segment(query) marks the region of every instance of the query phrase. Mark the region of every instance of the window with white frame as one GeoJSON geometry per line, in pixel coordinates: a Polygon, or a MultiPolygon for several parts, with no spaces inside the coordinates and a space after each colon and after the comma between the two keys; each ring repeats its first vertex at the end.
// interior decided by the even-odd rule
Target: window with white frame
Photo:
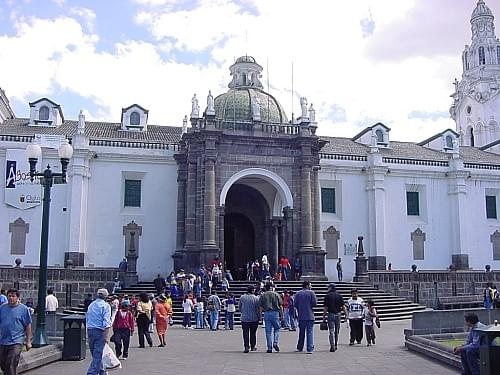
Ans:
{"type": "Polygon", "coordinates": [[[321,188],[321,206],[322,212],[335,214],[336,213],[335,194],[335,188],[321,188]]]}
{"type": "Polygon", "coordinates": [[[124,207],[141,207],[141,195],[142,181],[140,180],[126,179],[124,189],[124,207]]]}
{"type": "Polygon", "coordinates": [[[417,191],[408,191],[407,190],[406,195],[407,216],[419,216],[420,214],[420,209],[419,192],[417,191]]]}

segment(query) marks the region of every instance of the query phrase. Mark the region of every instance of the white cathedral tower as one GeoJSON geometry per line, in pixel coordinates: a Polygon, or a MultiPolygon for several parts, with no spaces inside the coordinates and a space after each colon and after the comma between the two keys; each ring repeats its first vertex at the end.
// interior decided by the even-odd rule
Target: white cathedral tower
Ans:
{"type": "Polygon", "coordinates": [[[460,136],[460,145],[481,147],[500,139],[500,40],[495,36],[494,15],[483,0],[479,0],[471,16],[472,41],[470,45],[466,45],[462,55],[463,71],[461,82],[455,81],[455,91],[452,95],[454,101],[450,109],[451,116],[456,122],[456,129],[460,136]]]}

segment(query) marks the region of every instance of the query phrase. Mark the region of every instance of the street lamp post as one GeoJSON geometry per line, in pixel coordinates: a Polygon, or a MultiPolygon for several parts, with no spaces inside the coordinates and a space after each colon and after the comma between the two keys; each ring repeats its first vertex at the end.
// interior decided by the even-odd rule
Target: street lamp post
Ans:
{"type": "Polygon", "coordinates": [[[33,338],[32,346],[36,348],[45,346],[49,344],[45,328],[46,323],[45,318],[46,313],[45,308],[45,302],[47,286],[48,241],[49,229],[49,217],[51,196],[51,188],[53,184],[66,184],[66,174],[68,165],[73,153],[73,148],[67,141],[59,147],[59,156],[61,164],[61,173],[54,173],[50,168],[49,164],[43,172],[36,172],[36,165],[38,160],[42,155],[42,151],[40,146],[36,144],[29,144],[26,149],[27,154],[30,167],[30,178],[32,182],[36,176],[40,178],[40,183],[43,187],[42,227],[41,232],[40,257],[40,264],[39,269],[37,326],[33,338]]]}

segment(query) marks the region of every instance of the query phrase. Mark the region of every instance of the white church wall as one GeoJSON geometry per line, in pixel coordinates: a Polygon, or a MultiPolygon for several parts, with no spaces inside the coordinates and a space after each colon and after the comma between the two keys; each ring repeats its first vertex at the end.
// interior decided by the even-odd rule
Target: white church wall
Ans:
{"type": "MultiPolygon", "coordinates": [[[[0,222],[3,226],[0,230],[0,264],[13,265],[16,258],[22,259],[22,265],[39,265],[41,224],[42,216],[42,204],[26,210],[19,209],[5,204],[5,186],[0,191],[0,200],[2,207],[0,210],[0,222]],[[22,218],[25,222],[29,224],[29,231],[26,236],[25,255],[11,255],[11,234],[9,231],[9,224],[13,222],[18,218],[22,218]]],[[[48,252],[48,264],[52,265],[56,264],[63,265],[64,261],[64,253],[66,251],[66,234],[65,230],[68,211],[63,211],[66,205],[68,186],[62,185],[53,185],[51,192],[51,199],[48,252]]],[[[49,157],[45,151],[42,159],[44,163],[38,163],[37,167],[39,170],[43,168],[49,163],[55,172],[60,170],[60,163],[57,158],[49,157]]],[[[6,157],[5,149],[9,148],[17,148],[12,145],[5,144],[0,144],[0,163],[3,171],[5,167],[6,157]]],[[[40,185],[40,195],[43,189],[40,185]]]]}
{"type": "Polygon", "coordinates": [[[173,266],[172,255],[175,249],[177,188],[176,181],[176,166],[173,158],[166,158],[162,160],[133,162],[133,158],[125,159],[120,162],[104,160],[104,156],[91,162],[91,171],[92,175],[89,187],[89,200],[88,217],[93,219],[88,224],[88,252],[86,256],[86,264],[95,264],[101,266],[116,266],[125,254],[123,227],[133,220],[142,227],[142,232],[137,269],[141,279],[148,280],[158,273],[164,274],[171,271],[173,266]],[[138,178],[142,179],[141,194],[141,208],[124,207],[123,203],[125,178],[138,178]]]}
{"type": "Polygon", "coordinates": [[[410,269],[411,264],[415,264],[421,269],[439,269],[446,268],[451,262],[451,248],[450,203],[448,197],[448,183],[443,174],[443,178],[424,176],[418,177],[398,176],[398,172],[394,172],[386,177],[385,185],[386,199],[386,214],[385,218],[386,246],[385,252],[387,264],[391,263],[393,269],[410,269]],[[424,246],[424,260],[414,260],[411,235],[419,227],[426,235],[424,246]],[[420,216],[407,216],[406,191],[419,191],[420,216]]]}
{"type": "Polygon", "coordinates": [[[469,250],[469,265],[474,269],[483,271],[486,264],[491,265],[492,269],[500,269],[500,260],[493,261],[493,252],[490,237],[496,230],[500,230],[500,216],[496,219],[487,219],[485,198],[486,194],[497,196],[497,213],[500,213],[499,209],[500,195],[500,181],[497,179],[477,179],[473,177],[467,180],[467,212],[469,232],[468,230],[467,247],[469,250]]]}
{"type": "MultiPolygon", "coordinates": [[[[344,280],[351,280],[354,275],[354,255],[345,256],[344,251],[344,244],[357,244],[357,237],[361,235],[367,238],[368,228],[368,200],[365,188],[366,185],[365,176],[361,174],[356,174],[346,168],[340,168],[344,172],[338,172],[338,165],[334,166],[325,161],[321,161],[322,168],[320,172],[320,184],[322,188],[336,188],[336,214],[321,212],[321,231],[322,247],[325,248],[325,241],[323,238],[323,232],[327,230],[330,226],[334,226],[336,230],[341,232],[340,239],[338,243],[339,255],[342,259],[344,280]]],[[[337,259],[325,259],[325,273],[329,280],[337,280],[337,273],[336,269],[337,259]]]]}

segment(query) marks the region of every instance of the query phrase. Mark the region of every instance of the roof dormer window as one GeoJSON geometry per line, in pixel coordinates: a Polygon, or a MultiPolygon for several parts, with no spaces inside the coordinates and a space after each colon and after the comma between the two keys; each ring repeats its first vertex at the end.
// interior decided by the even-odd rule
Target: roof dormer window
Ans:
{"type": "Polygon", "coordinates": [[[48,121],[49,119],[49,109],[48,107],[44,105],[45,106],[41,106],[39,112],[39,120],[42,121],[48,121]]]}
{"type": "Polygon", "coordinates": [[[147,127],[148,111],[142,107],[136,104],[130,106],[122,109],[121,126],[121,130],[136,131],[145,131],[147,127]]]}
{"type": "Polygon", "coordinates": [[[29,126],[47,126],[56,127],[60,125],[64,122],[64,118],[61,107],[60,105],[47,98],[42,98],[30,103],[29,102],[30,110],[30,119],[29,126]]]}
{"type": "Polygon", "coordinates": [[[133,126],[140,126],[140,114],[137,112],[135,111],[131,113],[130,118],[130,125],[133,126]]]}

